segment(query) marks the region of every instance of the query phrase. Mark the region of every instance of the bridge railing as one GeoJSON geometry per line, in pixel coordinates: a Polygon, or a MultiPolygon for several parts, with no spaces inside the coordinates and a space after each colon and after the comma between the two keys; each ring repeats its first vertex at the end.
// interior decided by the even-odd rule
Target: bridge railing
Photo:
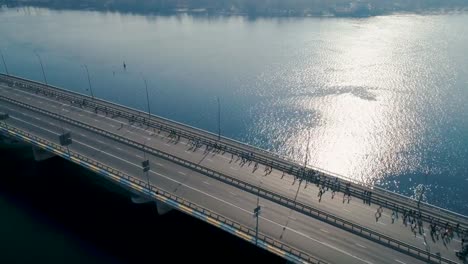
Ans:
{"type": "MultiPolygon", "coordinates": [[[[92,109],[96,112],[100,111],[113,116],[125,118],[131,121],[143,123],[149,126],[169,133],[174,132],[182,137],[199,142],[208,146],[218,148],[222,150],[272,167],[276,169],[290,174],[298,178],[311,182],[322,181],[327,180],[332,183],[332,178],[329,176],[339,177],[342,185],[346,183],[342,179],[347,177],[334,174],[318,168],[304,168],[288,158],[280,156],[274,153],[242,143],[236,141],[222,136],[221,141],[217,140],[217,136],[207,131],[202,130],[159,117],[153,116],[149,120],[147,114],[140,111],[100,99],[92,99],[85,95],[68,91],[64,91],[58,87],[46,86],[41,83],[17,77],[9,76],[0,74],[0,79],[6,82],[10,85],[27,89],[63,100],[68,101],[72,104],[82,107],[88,107],[92,109]]],[[[455,227],[459,223],[461,232],[468,229],[468,217],[425,203],[420,203],[418,208],[418,201],[378,188],[379,192],[373,192],[370,201],[375,204],[383,206],[401,213],[411,210],[417,210],[421,212],[421,218],[425,221],[433,221],[442,226],[448,222],[455,227]]],[[[350,188],[352,195],[361,199],[365,198],[364,192],[372,190],[370,188],[354,180],[348,178],[348,181],[355,183],[350,188]]]]}
{"type": "MultiPolygon", "coordinates": [[[[187,168],[243,190],[267,199],[301,213],[331,224],[361,236],[415,256],[432,261],[440,261],[446,263],[455,263],[448,259],[439,257],[438,255],[434,254],[386,235],[370,229],[314,207],[275,193],[238,179],[215,171],[172,155],[167,153],[115,134],[111,132],[89,125],[58,114],[23,103],[0,95],[0,99],[11,102],[31,110],[36,111],[78,126],[110,138],[136,148],[150,153],[154,155],[187,168]]],[[[90,159],[90,163],[95,162],[90,159]]]]}
{"type": "MultiPolygon", "coordinates": [[[[118,183],[122,183],[114,178],[123,179],[138,186],[142,189],[137,191],[143,192],[143,194],[159,200],[158,195],[162,196],[177,203],[185,206],[207,217],[209,217],[232,228],[250,236],[249,242],[254,242],[253,238],[256,234],[255,230],[214,212],[199,205],[191,202],[164,190],[139,179],[133,177],[111,167],[73,151],[69,151],[64,147],[12,126],[0,122],[0,128],[3,133],[10,136],[15,136],[21,140],[25,140],[42,148],[46,146],[61,153],[55,153],[76,163],[82,164],[76,161],[81,161],[87,163],[90,168],[102,175],[105,170],[104,176],[112,175],[111,178],[118,183]],[[93,165],[96,169],[92,168],[93,165]]],[[[264,234],[259,232],[257,237],[259,245],[269,245],[289,254],[298,260],[307,262],[320,264],[325,262],[302,251],[294,248],[264,234]]],[[[279,252],[272,252],[277,254],[279,252]]]]}

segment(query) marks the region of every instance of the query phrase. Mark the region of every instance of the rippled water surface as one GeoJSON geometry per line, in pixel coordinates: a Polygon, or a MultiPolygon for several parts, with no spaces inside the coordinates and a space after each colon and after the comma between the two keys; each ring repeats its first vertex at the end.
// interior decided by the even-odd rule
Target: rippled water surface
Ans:
{"type": "Polygon", "coordinates": [[[425,184],[427,201],[468,215],[468,55],[468,13],[434,15],[397,15],[360,19],[308,18],[249,19],[241,17],[142,16],[128,14],[70,11],[54,11],[46,9],[25,8],[21,9],[3,9],[0,13],[0,48],[4,53],[9,71],[13,74],[41,81],[43,77],[34,50],[41,56],[49,83],[86,94],[88,83],[83,63],[89,67],[94,95],[146,111],[144,77],[149,81],[151,111],[156,114],[217,133],[217,96],[221,102],[221,130],[223,135],[280,153],[303,163],[308,149],[308,164],[360,181],[377,184],[404,194],[413,195],[417,185],[425,184]],[[122,66],[123,60],[128,65],[125,71],[122,66]]]}

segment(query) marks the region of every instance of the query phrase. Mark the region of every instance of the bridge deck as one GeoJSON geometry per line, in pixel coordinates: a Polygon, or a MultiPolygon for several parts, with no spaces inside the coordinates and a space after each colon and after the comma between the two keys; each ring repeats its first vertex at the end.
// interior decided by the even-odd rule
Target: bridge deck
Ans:
{"type": "MultiPolygon", "coordinates": [[[[206,148],[193,149],[184,137],[177,141],[168,137],[167,133],[149,130],[139,124],[129,125],[128,120],[116,117],[112,118],[102,113],[97,114],[90,110],[76,107],[52,98],[5,86],[0,86],[0,95],[10,98],[69,117],[146,145],[260,187],[302,202],[339,216],[407,243],[425,249],[423,236],[411,234],[410,229],[402,224],[401,217],[391,224],[390,212],[385,212],[377,223],[374,217],[376,206],[364,205],[361,200],[352,199],[350,203],[342,203],[342,193],[338,193],[334,199],[330,199],[331,191],[327,192],[319,204],[317,194],[318,188],[311,184],[305,186],[305,182],[294,181],[292,176],[275,170],[265,177],[263,164],[253,173],[253,163],[241,166],[237,158],[228,153],[223,154],[204,151],[206,148]]],[[[196,203],[203,205],[219,213],[251,227],[255,227],[255,219],[251,216],[257,200],[256,195],[239,189],[150,154],[145,154],[140,150],[83,128],[62,122],[48,116],[2,101],[0,111],[10,113],[11,117],[7,123],[27,130],[57,143],[62,126],[73,132],[73,144],[69,147],[75,151],[145,180],[147,180],[140,167],[145,155],[151,161],[150,182],[154,184],[196,203]]],[[[391,249],[304,215],[265,199],[260,199],[260,203],[263,207],[260,223],[260,231],[330,262],[365,263],[415,263],[415,259],[391,249]]],[[[433,242],[426,229],[427,238],[426,243],[431,252],[439,252],[445,257],[457,262],[453,251],[459,249],[460,241],[456,239],[446,245],[439,241],[433,242]]]]}

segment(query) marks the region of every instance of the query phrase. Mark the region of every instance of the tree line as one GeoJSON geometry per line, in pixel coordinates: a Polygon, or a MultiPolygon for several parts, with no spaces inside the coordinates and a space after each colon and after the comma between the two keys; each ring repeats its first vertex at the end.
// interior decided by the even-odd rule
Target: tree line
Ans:
{"type": "Polygon", "coordinates": [[[0,0],[0,3],[10,5],[23,5],[40,6],[52,8],[71,9],[91,9],[127,12],[162,13],[171,13],[180,11],[223,14],[239,14],[264,16],[296,16],[319,15],[332,15],[336,14],[338,10],[346,10],[351,17],[356,10],[351,9],[358,4],[362,7],[357,11],[362,12],[364,7],[365,14],[374,15],[394,12],[411,11],[421,11],[445,8],[458,9],[468,7],[468,1],[464,0],[0,0]]]}

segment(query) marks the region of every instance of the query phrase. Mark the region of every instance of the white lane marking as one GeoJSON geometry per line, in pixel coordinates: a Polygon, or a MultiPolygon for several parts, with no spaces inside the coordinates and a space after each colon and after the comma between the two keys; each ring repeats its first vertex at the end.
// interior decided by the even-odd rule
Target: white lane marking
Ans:
{"type": "Polygon", "coordinates": [[[41,101],[38,102],[41,104],[43,104],[43,102],[41,101]]]}
{"type": "Polygon", "coordinates": [[[122,149],[118,147],[115,147],[119,150],[122,151],[122,149]]]}
{"type": "Polygon", "coordinates": [[[179,171],[177,172],[182,175],[186,175],[186,173],[179,171]]]}
{"type": "Polygon", "coordinates": [[[356,245],[363,248],[368,248],[358,243],[355,243],[356,245]]]}
{"type": "Polygon", "coordinates": [[[325,233],[329,233],[330,232],[324,229],[321,229],[319,230],[325,233]]]}
{"type": "Polygon", "coordinates": [[[33,118],[37,119],[38,120],[42,120],[39,118],[34,116],[33,118]]]}
{"type": "Polygon", "coordinates": [[[62,111],[67,112],[71,112],[69,110],[65,109],[62,108],[62,111]]]}
{"type": "Polygon", "coordinates": [[[155,163],[159,166],[164,167],[164,165],[160,163],[155,163]]]}
{"type": "Polygon", "coordinates": [[[229,168],[233,170],[239,170],[237,168],[231,167],[229,168]]]}
{"type": "Polygon", "coordinates": [[[237,194],[233,192],[229,191],[230,194],[234,196],[237,196],[237,194]]]}
{"type": "Polygon", "coordinates": [[[104,142],[100,140],[95,140],[98,142],[102,144],[106,144],[104,142]]]}
{"type": "Polygon", "coordinates": [[[30,97],[26,97],[26,99],[31,100],[31,98],[30,97]]]}
{"type": "Polygon", "coordinates": [[[77,114],[81,117],[83,117],[85,115],[81,114],[77,114]]]}
{"type": "Polygon", "coordinates": [[[18,118],[11,116],[10,118],[18,120],[22,122],[33,126],[43,130],[51,133],[56,135],[60,135],[60,134],[45,128],[37,126],[38,125],[33,124],[19,118],[18,118]]]}
{"type": "Polygon", "coordinates": [[[203,181],[203,183],[207,185],[211,185],[212,184],[206,181],[203,181]]]}
{"type": "Polygon", "coordinates": [[[96,119],[92,119],[96,122],[98,122],[100,121],[96,119]]]}
{"type": "Polygon", "coordinates": [[[297,221],[297,218],[293,217],[294,216],[289,216],[289,218],[295,221],[297,221]]]}
{"type": "Polygon", "coordinates": [[[349,213],[351,212],[351,211],[347,209],[343,209],[343,211],[345,211],[349,213]]]}
{"type": "Polygon", "coordinates": [[[211,159],[207,159],[209,162],[213,162],[213,160],[211,159]]]}
{"type": "Polygon", "coordinates": [[[395,259],[395,261],[402,264],[406,264],[406,263],[397,259],[395,259]]]}
{"type": "Polygon", "coordinates": [[[135,156],[143,159],[143,157],[137,154],[135,156]]]}
{"type": "Polygon", "coordinates": [[[58,107],[54,105],[50,105],[54,108],[56,108],[58,107]]]}
{"type": "Polygon", "coordinates": [[[78,134],[84,137],[87,137],[82,133],[80,133],[78,134]]]}
{"type": "Polygon", "coordinates": [[[110,124],[108,125],[114,128],[117,126],[110,124]]]}
{"type": "MultiPolygon", "coordinates": [[[[348,252],[338,248],[325,242],[320,241],[314,238],[300,232],[296,230],[273,221],[262,216],[259,217],[264,220],[288,230],[325,246],[333,249],[341,253],[359,260],[365,263],[372,264],[372,262],[365,260],[354,255],[348,252]]],[[[160,173],[150,170],[150,173],[156,174],[169,180],[174,182],[212,198],[236,208],[250,215],[251,213],[250,211],[242,208],[238,206],[219,198],[214,196],[195,188],[173,179],[160,173]]],[[[80,141],[76,140],[74,141],[90,148],[101,152],[117,159],[123,161],[136,167],[140,168],[140,166],[121,158],[111,154],[104,151],[99,150],[80,141]]],[[[44,130],[58,135],[59,134],[47,129],[30,124],[44,130]]],[[[26,123],[25,121],[21,120],[26,123]]]]}
{"type": "Polygon", "coordinates": [[[55,126],[55,123],[51,122],[48,122],[50,125],[55,126]]]}

